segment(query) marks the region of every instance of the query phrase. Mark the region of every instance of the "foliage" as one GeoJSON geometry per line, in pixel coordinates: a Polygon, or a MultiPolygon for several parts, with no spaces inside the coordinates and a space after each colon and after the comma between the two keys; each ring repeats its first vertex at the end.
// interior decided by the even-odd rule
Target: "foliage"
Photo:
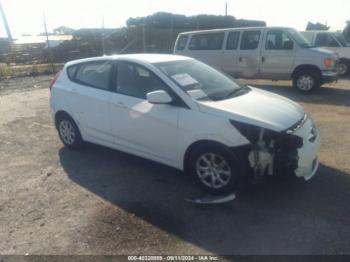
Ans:
{"type": "Polygon", "coordinates": [[[57,35],[69,35],[73,34],[73,33],[75,30],[66,26],[61,26],[59,27],[58,27],[54,29],[53,28],[53,33],[57,35]]]}
{"type": "Polygon", "coordinates": [[[319,30],[325,31],[329,30],[330,27],[326,25],[319,23],[314,23],[308,22],[306,29],[306,31],[319,30]]]}

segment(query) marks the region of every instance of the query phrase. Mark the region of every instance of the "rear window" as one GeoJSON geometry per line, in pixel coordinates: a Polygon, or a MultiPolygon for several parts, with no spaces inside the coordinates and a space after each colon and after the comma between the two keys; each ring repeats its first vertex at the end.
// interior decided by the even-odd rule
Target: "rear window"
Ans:
{"type": "Polygon", "coordinates": [[[68,77],[72,80],[74,77],[78,67],[78,65],[75,65],[68,67],[67,70],[68,77]]]}
{"type": "Polygon", "coordinates": [[[253,50],[258,48],[260,37],[261,32],[259,31],[245,31],[243,34],[240,49],[243,50],[253,50]]]}
{"type": "Polygon", "coordinates": [[[181,35],[178,40],[177,43],[176,50],[184,50],[186,46],[188,39],[188,35],[181,35]]]}
{"type": "Polygon", "coordinates": [[[108,90],[109,88],[110,79],[112,67],[111,63],[107,61],[99,61],[97,62],[85,63],[80,65],[75,74],[73,81],[77,82],[81,84],[97,88],[102,89],[108,90]]]}
{"type": "Polygon", "coordinates": [[[201,34],[193,35],[190,42],[189,49],[192,50],[220,50],[222,49],[224,37],[224,33],[213,33],[209,34],[201,34]]]}

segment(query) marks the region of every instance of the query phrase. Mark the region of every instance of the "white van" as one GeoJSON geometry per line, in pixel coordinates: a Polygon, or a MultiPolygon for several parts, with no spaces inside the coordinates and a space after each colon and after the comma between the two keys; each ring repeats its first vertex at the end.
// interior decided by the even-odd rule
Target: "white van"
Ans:
{"type": "Polygon", "coordinates": [[[301,32],[303,35],[313,46],[326,48],[337,53],[339,57],[339,62],[337,65],[338,76],[344,76],[350,74],[350,46],[342,34],[337,32],[319,31],[304,31],[306,32],[301,32]]]}
{"type": "Polygon", "coordinates": [[[300,91],[305,93],[313,90],[325,83],[336,81],[337,75],[335,68],[337,57],[335,53],[328,50],[317,48],[312,48],[311,44],[297,31],[291,28],[273,27],[258,27],[256,28],[247,28],[223,29],[188,32],[179,34],[175,44],[174,53],[192,57],[202,61],[237,78],[255,78],[260,79],[283,80],[293,79],[293,86],[300,91]]]}

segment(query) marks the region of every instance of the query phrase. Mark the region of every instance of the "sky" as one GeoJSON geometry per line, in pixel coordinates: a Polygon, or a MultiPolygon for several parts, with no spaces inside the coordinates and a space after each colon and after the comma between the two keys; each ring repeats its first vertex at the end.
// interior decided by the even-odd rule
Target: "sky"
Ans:
{"type": "MultiPolygon", "coordinates": [[[[82,0],[0,0],[6,13],[11,32],[14,37],[19,37],[23,34],[30,34],[34,35],[44,31],[43,20],[43,14],[45,14],[49,31],[62,25],[76,29],[85,28],[101,27],[104,19],[105,27],[114,28],[125,26],[126,20],[130,17],[146,16],[161,11],[187,15],[208,14],[225,15],[225,2],[228,2],[228,14],[240,18],[266,21],[268,26],[284,26],[293,27],[299,30],[304,30],[308,21],[326,23],[333,30],[342,30],[345,26],[345,22],[350,19],[350,0],[334,0],[330,1],[322,0],[123,0],[100,0],[96,1],[82,0]]],[[[2,20],[0,20],[0,37],[6,36],[2,20]]]]}

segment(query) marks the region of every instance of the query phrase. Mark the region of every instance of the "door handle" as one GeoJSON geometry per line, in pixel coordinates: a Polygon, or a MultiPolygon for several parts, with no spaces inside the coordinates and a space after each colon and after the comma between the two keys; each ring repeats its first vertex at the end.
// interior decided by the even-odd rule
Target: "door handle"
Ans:
{"type": "Polygon", "coordinates": [[[261,60],[263,64],[265,61],[265,57],[262,57],[261,60]]]}
{"type": "Polygon", "coordinates": [[[76,88],[72,88],[71,91],[73,93],[78,93],[76,88]]]}
{"type": "Polygon", "coordinates": [[[239,57],[239,62],[242,62],[243,58],[241,57],[239,57]]]}

